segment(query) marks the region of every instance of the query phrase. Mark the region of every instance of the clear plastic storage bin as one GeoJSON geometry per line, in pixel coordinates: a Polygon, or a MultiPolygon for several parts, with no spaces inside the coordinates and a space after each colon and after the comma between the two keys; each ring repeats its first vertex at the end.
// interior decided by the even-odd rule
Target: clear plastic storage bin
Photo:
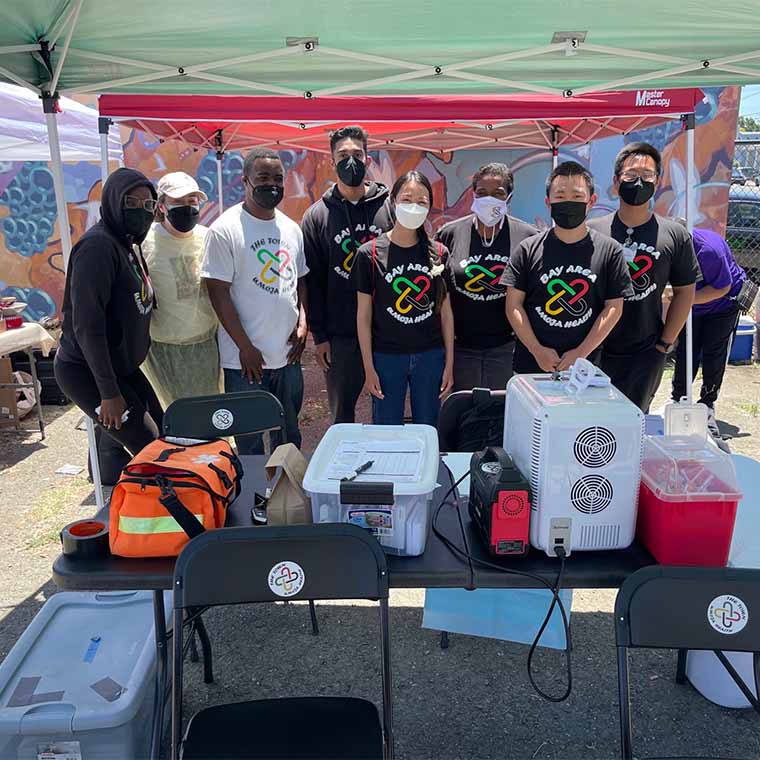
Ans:
{"type": "MultiPolygon", "coordinates": [[[[108,593],[60,592],[49,599],[0,665],[0,759],[5,760],[39,760],[43,758],[74,760],[142,760],[148,757],[151,726],[154,712],[156,649],[153,627],[152,592],[125,591],[108,593]]],[[[168,626],[171,618],[171,593],[164,594],[168,626]]]]}
{"type": "Polygon", "coordinates": [[[416,557],[424,552],[430,525],[430,503],[437,484],[439,464],[438,434],[434,428],[426,425],[384,426],[355,424],[338,424],[329,428],[312,457],[303,482],[304,490],[310,498],[314,523],[340,522],[356,524],[371,531],[387,553],[416,557]],[[357,470],[371,461],[372,465],[356,475],[357,470]]]}

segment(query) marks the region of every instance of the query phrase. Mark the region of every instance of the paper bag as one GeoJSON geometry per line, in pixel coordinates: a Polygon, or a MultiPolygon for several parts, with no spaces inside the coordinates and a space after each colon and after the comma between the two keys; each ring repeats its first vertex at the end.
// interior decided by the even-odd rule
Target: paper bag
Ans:
{"type": "Polygon", "coordinates": [[[310,500],[303,490],[302,486],[307,467],[307,461],[295,445],[290,443],[276,447],[266,465],[267,478],[271,481],[275,476],[277,468],[281,469],[280,475],[272,488],[267,507],[267,525],[274,526],[305,524],[312,524],[312,517],[310,500]]]}

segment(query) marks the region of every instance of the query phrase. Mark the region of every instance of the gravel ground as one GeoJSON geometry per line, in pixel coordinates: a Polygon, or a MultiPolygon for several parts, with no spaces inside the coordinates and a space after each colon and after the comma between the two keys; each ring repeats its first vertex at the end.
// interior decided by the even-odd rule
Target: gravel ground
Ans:
{"type": "MultiPolygon", "coordinates": [[[[424,591],[394,591],[391,614],[397,756],[401,758],[500,758],[606,759],[617,756],[619,746],[614,638],[611,615],[615,594],[609,590],[583,590],[575,592],[572,614],[574,690],[563,704],[550,704],[535,695],[526,678],[526,646],[464,636],[452,636],[450,650],[440,651],[437,633],[421,628],[424,591]]],[[[311,637],[307,609],[302,603],[212,610],[207,618],[214,644],[216,684],[203,685],[199,665],[188,664],[186,686],[187,714],[215,702],[289,694],[327,694],[364,696],[379,701],[379,656],[375,611],[365,605],[319,604],[320,637],[311,637]]],[[[66,522],[93,514],[95,497],[85,475],[70,477],[54,474],[64,464],[86,465],[86,433],[75,429],[80,416],[76,409],[47,407],[48,439],[40,444],[38,434],[0,435],[0,540],[7,550],[0,555],[0,661],[48,597],[57,591],[50,578],[51,564],[58,552],[57,532],[66,522]]],[[[633,659],[636,748],[641,755],[709,754],[760,758],[760,737],[755,713],[721,709],[705,700],[689,686],[674,684],[675,658],[670,652],[634,654],[633,659]]],[[[760,374],[756,366],[730,367],[717,414],[735,452],[760,458],[760,374]]],[[[305,359],[304,449],[311,451],[328,424],[323,379],[309,354],[305,359]]],[[[547,690],[561,691],[562,654],[543,649],[536,662],[539,681],[547,690]]],[[[358,419],[368,420],[369,402],[363,398],[358,419]]],[[[654,408],[667,397],[664,382],[654,408]]]]}

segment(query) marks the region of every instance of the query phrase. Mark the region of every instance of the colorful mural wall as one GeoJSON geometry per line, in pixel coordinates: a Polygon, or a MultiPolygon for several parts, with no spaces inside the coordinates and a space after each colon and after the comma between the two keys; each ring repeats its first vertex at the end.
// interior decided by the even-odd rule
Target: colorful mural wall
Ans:
{"type": "MultiPolygon", "coordinates": [[[[27,318],[35,319],[56,314],[60,309],[64,280],[52,176],[46,163],[3,163],[0,155],[0,295],[11,294],[28,303],[27,318]]],[[[434,207],[429,220],[433,228],[470,212],[470,179],[476,168],[489,161],[504,161],[513,168],[516,184],[510,213],[544,227],[550,222],[544,203],[544,184],[552,163],[548,151],[528,150],[473,150],[456,152],[443,158],[422,152],[374,152],[369,176],[390,186],[399,174],[418,168],[430,179],[434,189],[434,207]]],[[[695,183],[698,226],[724,232],[740,93],[737,87],[707,89],[706,100],[697,110],[695,183]]],[[[590,167],[595,176],[598,200],[593,214],[604,214],[617,207],[612,192],[612,168],[615,155],[625,143],[644,139],[664,151],[663,177],[656,200],[656,212],[670,216],[684,216],[686,207],[686,136],[677,120],[658,127],[620,137],[608,138],[560,152],[560,160],[572,158],[590,167]]],[[[138,168],[155,181],[169,171],[183,170],[195,176],[210,200],[201,213],[204,224],[210,224],[218,214],[217,168],[214,153],[196,150],[176,141],[158,142],[142,131],[122,130],[126,166],[138,168]]],[[[283,211],[296,220],[334,181],[329,156],[289,149],[281,153],[287,172],[283,211]]],[[[74,242],[96,220],[101,189],[98,164],[83,162],[65,166],[66,197],[74,242]]],[[[225,208],[242,200],[242,155],[235,153],[226,154],[223,165],[223,191],[225,208]]]]}

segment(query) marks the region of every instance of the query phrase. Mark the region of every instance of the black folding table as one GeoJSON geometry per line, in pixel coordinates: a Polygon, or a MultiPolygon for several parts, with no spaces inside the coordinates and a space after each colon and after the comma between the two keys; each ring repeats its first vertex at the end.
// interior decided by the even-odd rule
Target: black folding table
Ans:
{"type": "MultiPolygon", "coordinates": [[[[175,558],[133,559],[110,556],[98,559],[77,560],[61,555],[53,563],[53,579],[60,589],[70,591],[148,590],[153,591],[156,649],[157,647],[156,705],[162,705],[168,687],[168,636],[166,628],[163,592],[172,589],[175,558]]],[[[401,588],[546,588],[539,581],[522,575],[514,575],[467,559],[454,553],[432,531],[428,537],[425,552],[419,557],[388,556],[390,587],[401,588]]],[[[443,535],[477,559],[502,567],[536,575],[553,584],[558,574],[558,560],[533,549],[526,557],[508,560],[491,558],[478,537],[468,514],[466,501],[449,498],[440,510],[437,526],[443,535]]],[[[566,561],[562,588],[617,588],[629,575],[643,566],[655,564],[655,560],[641,545],[635,543],[628,550],[572,554],[566,561]]],[[[244,469],[241,494],[228,512],[226,527],[250,526],[254,492],[263,493],[267,486],[264,455],[242,457],[244,469]]],[[[158,760],[163,729],[163,710],[156,707],[152,729],[151,760],[158,760]]],[[[433,496],[431,510],[434,514],[449,489],[450,476],[442,464],[438,482],[442,483],[433,496]]],[[[107,508],[96,515],[96,519],[108,522],[107,508]]]]}

